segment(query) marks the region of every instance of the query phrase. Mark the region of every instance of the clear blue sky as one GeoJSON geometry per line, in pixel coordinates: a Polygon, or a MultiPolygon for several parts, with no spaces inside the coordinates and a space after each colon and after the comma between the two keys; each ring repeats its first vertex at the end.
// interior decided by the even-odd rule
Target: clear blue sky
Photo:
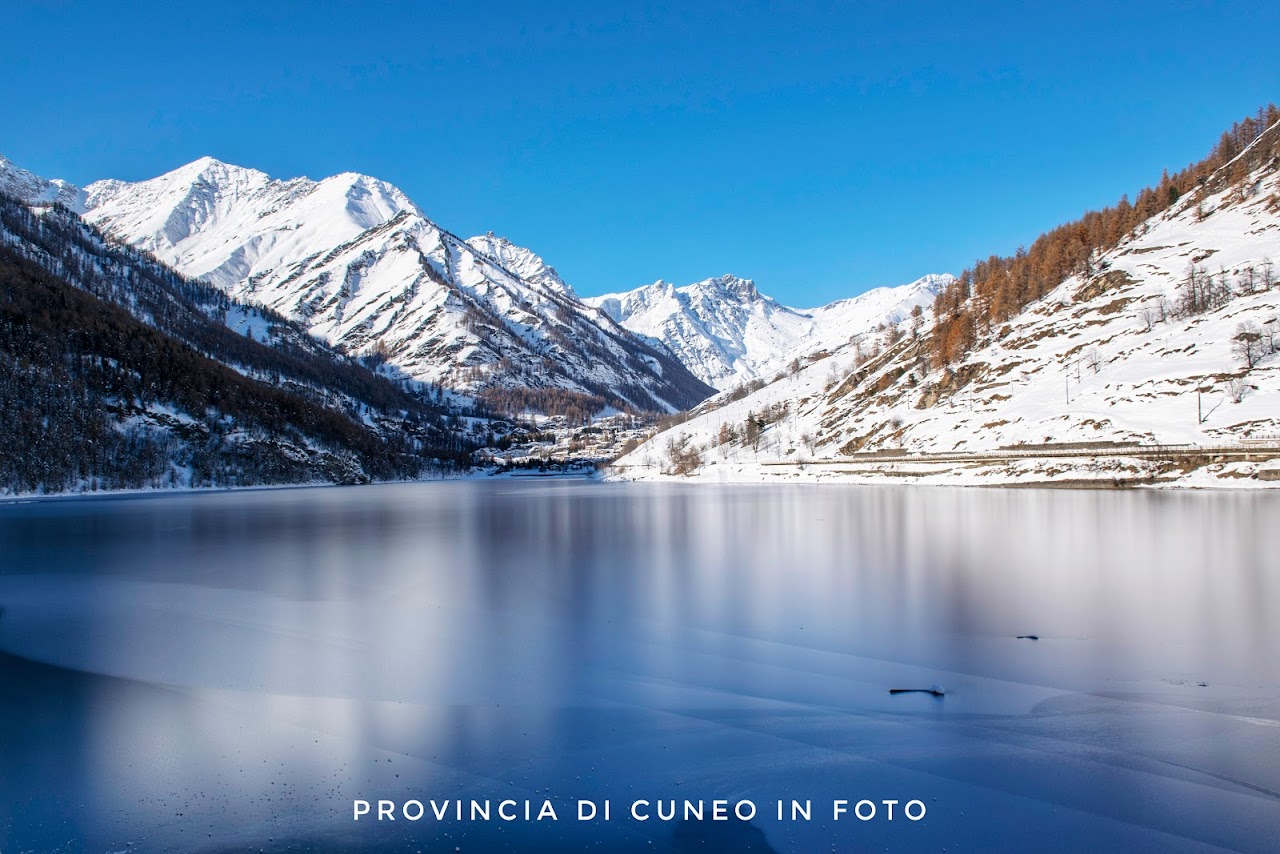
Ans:
{"type": "Polygon", "coordinates": [[[99,178],[146,179],[206,154],[285,177],[361,170],[402,186],[439,224],[464,236],[492,229],[536,250],[585,295],[626,288],[662,277],[682,283],[729,271],[755,279],[764,291],[794,305],[813,305],[933,271],[959,271],[978,255],[1008,251],[1087,208],[1103,205],[1203,155],[1229,123],[1280,95],[1280,3],[751,3],[531,2],[530,3],[207,3],[47,3],[5,9],[0,152],[33,171],[82,183],[99,178]]]}

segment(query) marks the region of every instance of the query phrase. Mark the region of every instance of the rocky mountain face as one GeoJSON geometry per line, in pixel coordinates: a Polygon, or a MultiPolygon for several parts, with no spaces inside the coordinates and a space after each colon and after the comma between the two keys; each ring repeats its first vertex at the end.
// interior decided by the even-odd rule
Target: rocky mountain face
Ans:
{"type": "Polygon", "coordinates": [[[643,411],[676,411],[692,405],[711,392],[665,349],[652,345],[578,299],[552,268],[531,252],[493,235],[463,240],[436,225],[395,186],[349,172],[319,181],[306,179],[276,180],[260,172],[203,158],[157,178],[142,182],[98,181],[85,188],[84,218],[110,235],[150,253],[182,273],[205,280],[235,298],[270,309],[305,325],[312,333],[349,354],[376,356],[401,376],[466,395],[533,406],[568,397],[643,411]]]}
{"type": "Polygon", "coordinates": [[[666,346],[700,379],[721,391],[773,375],[797,357],[821,348],[839,346],[881,324],[899,322],[917,306],[931,305],[936,294],[951,278],[945,275],[931,275],[904,286],[878,289],[814,309],[790,308],[759,292],[752,280],[726,275],[679,287],[661,281],[626,292],[585,299],[627,328],[666,346]]]}

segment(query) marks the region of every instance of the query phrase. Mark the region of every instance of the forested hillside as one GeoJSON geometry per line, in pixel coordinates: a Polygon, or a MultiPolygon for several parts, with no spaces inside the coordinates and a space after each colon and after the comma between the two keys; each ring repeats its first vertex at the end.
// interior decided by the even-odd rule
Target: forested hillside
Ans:
{"type": "Polygon", "coordinates": [[[465,464],[472,447],[447,428],[442,412],[355,361],[332,352],[295,325],[270,312],[236,302],[213,287],[182,277],[142,254],[108,241],[62,206],[35,206],[0,196],[0,410],[5,416],[5,440],[0,443],[0,491],[14,493],[314,482],[351,483],[416,476],[465,464]]]}
{"type": "Polygon", "coordinates": [[[1208,157],[1113,207],[1087,214],[1038,238],[1026,251],[977,263],[944,289],[929,308],[831,349],[815,350],[770,384],[720,395],[701,405],[688,417],[618,462],[618,472],[628,477],[687,475],[716,479],[826,478],[963,483],[1168,483],[1233,486],[1280,482],[1280,153],[1280,110],[1272,106],[1232,126],[1208,157]]]}
{"type": "MultiPolygon", "coordinates": [[[[1166,169],[1158,183],[1140,190],[1132,203],[1126,195],[1115,205],[1087,213],[1075,221],[1056,228],[1038,237],[1028,249],[1020,249],[1012,256],[993,256],[977,262],[937,296],[934,305],[934,334],[930,342],[934,367],[944,367],[958,360],[999,325],[1073,275],[1086,279],[1106,269],[1099,263],[1101,254],[1116,247],[1125,237],[1140,237],[1149,226],[1149,219],[1175,206],[1192,209],[1200,222],[1214,211],[1206,205],[1211,196],[1228,193],[1218,207],[1241,203],[1260,193],[1262,182],[1258,171],[1274,170],[1280,154],[1280,109],[1273,103],[1225,131],[1210,155],[1171,176],[1166,169]]],[[[1272,194],[1267,203],[1272,211],[1280,210],[1280,195],[1272,194]]]]}

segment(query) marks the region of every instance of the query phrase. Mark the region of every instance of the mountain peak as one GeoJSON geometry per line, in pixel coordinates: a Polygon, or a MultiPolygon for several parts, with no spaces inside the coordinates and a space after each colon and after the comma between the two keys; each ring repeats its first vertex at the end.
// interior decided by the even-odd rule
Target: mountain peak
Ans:
{"type": "Polygon", "coordinates": [[[725,274],[701,281],[687,287],[691,289],[712,289],[743,301],[749,301],[762,298],[767,299],[760,294],[753,280],[742,278],[732,274],[725,274]]]}
{"type": "Polygon", "coordinates": [[[204,169],[213,166],[227,167],[232,165],[209,155],[204,155],[191,162],[188,166],[204,169]]]}
{"type": "Polygon", "coordinates": [[[472,237],[465,241],[467,245],[522,279],[534,283],[563,294],[573,295],[573,289],[561,278],[556,270],[530,249],[519,245],[505,237],[489,231],[484,235],[472,237]]]}
{"type": "Polygon", "coordinates": [[[222,183],[229,179],[269,180],[267,175],[257,170],[228,163],[211,156],[205,155],[160,177],[191,180],[202,179],[216,183],[222,183]]]}
{"type": "Polygon", "coordinates": [[[223,288],[245,281],[261,263],[274,263],[304,246],[333,248],[405,211],[422,213],[397,187],[366,175],[348,171],[317,182],[305,177],[277,180],[258,170],[231,164],[206,155],[150,180],[133,183],[115,180],[99,181],[88,186],[87,218],[121,238],[140,246],[223,288]]]}

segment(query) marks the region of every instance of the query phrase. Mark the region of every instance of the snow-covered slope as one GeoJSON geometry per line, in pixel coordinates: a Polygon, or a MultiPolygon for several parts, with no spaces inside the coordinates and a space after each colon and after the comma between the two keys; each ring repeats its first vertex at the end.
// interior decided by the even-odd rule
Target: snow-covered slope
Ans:
{"type": "Polygon", "coordinates": [[[914,309],[927,310],[931,307],[937,294],[955,279],[949,274],[928,274],[913,282],[895,287],[881,287],[807,311],[814,319],[813,329],[793,347],[791,357],[820,350],[828,350],[843,346],[878,331],[878,327],[903,323],[911,316],[914,309]]]}
{"type": "Polygon", "coordinates": [[[1030,481],[1076,478],[1252,485],[1280,482],[1280,463],[1211,461],[1188,474],[1173,454],[1163,459],[1106,458],[944,465],[867,463],[869,451],[900,458],[912,453],[987,452],[1105,443],[1227,445],[1244,441],[1280,444],[1280,236],[1280,175],[1272,164],[1198,205],[1189,198],[1143,225],[1097,261],[1097,273],[1086,280],[1073,276],[986,336],[961,362],[943,371],[930,368],[925,345],[930,323],[910,320],[810,361],[800,370],[746,396],[722,394],[702,404],[691,419],[654,438],[619,463],[623,477],[655,477],[679,468],[709,479],[752,480],[775,477],[923,480],[960,483],[1030,481]],[[1179,310],[1190,270],[1232,289],[1228,302],[1205,312],[1179,310]],[[1252,365],[1241,351],[1240,332],[1258,337],[1252,365]]]}
{"type": "Polygon", "coordinates": [[[260,172],[203,158],[157,178],[143,182],[99,181],[86,187],[85,218],[115,237],[148,251],[185,274],[204,279],[237,298],[263,305],[304,322],[313,333],[355,355],[377,353],[408,377],[468,393],[519,388],[567,390],[646,410],[679,410],[699,401],[709,391],[674,359],[582,303],[538,256],[495,237],[464,241],[436,225],[396,187],[368,176],[346,173],[319,181],[273,179],[260,172]]]}
{"type": "Polygon", "coordinates": [[[815,309],[792,309],[759,292],[752,280],[726,275],[679,287],[661,281],[623,293],[586,299],[626,327],[665,345],[702,380],[722,390],[756,379],[770,377],[803,352],[840,345],[882,323],[899,322],[916,306],[927,306],[951,277],[932,275],[899,287],[878,289],[815,309]]]}
{"type": "Polygon", "coordinates": [[[86,199],[83,191],[61,179],[46,179],[19,167],[3,156],[0,156],[0,193],[27,203],[37,204],[60,203],[77,212],[83,211],[86,199]]]}

